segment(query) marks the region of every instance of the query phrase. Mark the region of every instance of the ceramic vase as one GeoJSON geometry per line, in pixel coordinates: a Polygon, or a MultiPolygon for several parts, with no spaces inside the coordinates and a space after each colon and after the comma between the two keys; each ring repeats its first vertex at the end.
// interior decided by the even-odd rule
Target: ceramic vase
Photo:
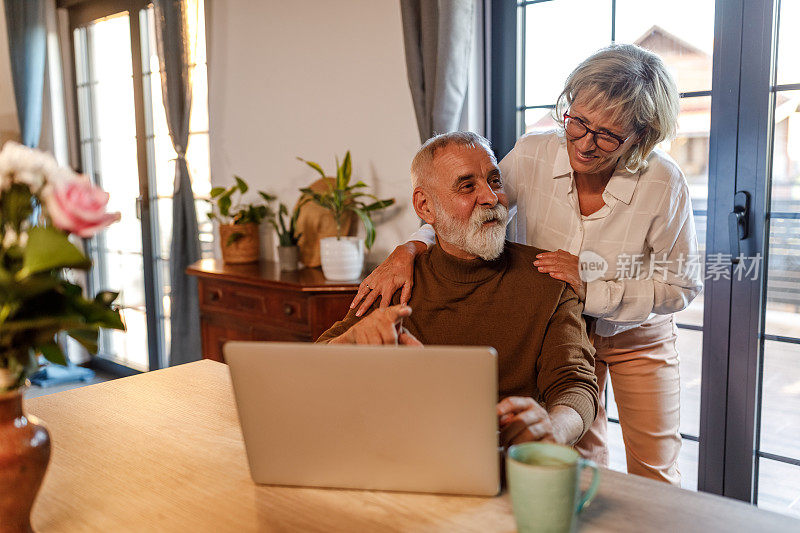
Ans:
{"type": "Polygon", "coordinates": [[[323,274],[327,279],[335,281],[345,281],[354,280],[360,277],[364,263],[364,244],[363,239],[356,237],[328,237],[320,240],[320,255],[323,274]]]}
{"type": "Polygon", "coordinates": [[[36,496],[43,480],[50,456],[50,438],[47,430],[35,417],[24,414],[22,409],[23,387],[0,393],[0,533],[31,532],[30,514],[36,496]]]}

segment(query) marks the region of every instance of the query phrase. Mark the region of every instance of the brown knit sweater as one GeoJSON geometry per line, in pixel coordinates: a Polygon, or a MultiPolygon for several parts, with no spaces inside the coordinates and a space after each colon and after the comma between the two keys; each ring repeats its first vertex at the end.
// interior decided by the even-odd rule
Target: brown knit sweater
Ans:
{"type": "MultiPolygon", "coordinates": [[[[568,285],[539,272],[533,265],[534,257],[543,250],[506,241],[504,253],[495,261],[459,259],[443,251],[438,244],[418,257],[415,263],[413,292],[409,303],[413,315],[403,320],[403,325],[425,345],[473,345],[494,347],[498,354],[499,397],[529,396],[548,407],[563,405],[571,407],[583,417],[584,433],[595,419],[598,402],[598,388],[594,372],[594,350],[587,336],[584,322],[581,316],[583,305],[568,285]]],[[[327,342],[343,333],[360,320],[354,309],[322,335],[316,342],[327,342]]],[[[393,295],[393,304],[399,303],[399,291],[393,295]]]]}

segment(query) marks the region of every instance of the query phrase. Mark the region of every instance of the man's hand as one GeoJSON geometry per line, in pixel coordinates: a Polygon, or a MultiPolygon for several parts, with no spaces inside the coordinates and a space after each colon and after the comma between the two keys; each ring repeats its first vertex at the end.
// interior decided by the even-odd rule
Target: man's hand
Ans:
{"type": "Polygon", "coordinates": [[[505,447],[524,442],[537,441],[557,442],[552,422],[548,413],[538,402],[529,397],[521,397],[513,396],[505,398],[497,404],[497,414],[499,419],[500,435],[500,442],[505,447]]]}
{"type": "Polygon", "coordinates": [[[537,402],[529,397],[507,397],[497,404],[497,411],[501,433],[500,438],[501,444],[506,447],[523,442],[536,441],[546,441],[571,446],[581,437],[583,428],[583,422],[580,416],[573,408],[563,405],[556,405],[548,412],[537,402]]]}
{"type": "Polygon", "coordinates": [[[422,346],[422,343],[418,340],[406,329],[402,325],[403,318],[410,316],[412,311],[409,306],[403,304],[376,309],[341,335],[331,340],[331,344],[395,345],[422,346]]]}

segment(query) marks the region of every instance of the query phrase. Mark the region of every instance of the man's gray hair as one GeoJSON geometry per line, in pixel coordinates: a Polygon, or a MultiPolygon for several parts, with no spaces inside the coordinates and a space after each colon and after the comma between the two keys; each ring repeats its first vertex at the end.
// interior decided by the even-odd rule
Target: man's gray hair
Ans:
{"type": "Polygon", "coordinates": [[[476,133],[468,131],[456,131],[436,135],[427,140],[418,151],[411,164],[411,176],[413,188],[424,186],[428,181],[432,173],[432,165],[436,151],[452,145],[458,146],[477,147],[482,147],[494,160],[495,156],[492,150],[490,142],[482,136],[476,133]]]}
{"type": "Polygon", "coordinates": [[[624,166],[630,172],[635,172],[646,167],[646,159],[657,144],[674,136],[677,129],[679,106],[679,96],[676,83],[659,56],[638,46],[630,44],[615,44],[598,51],[578,65],[566,80],[565,86],[557,101],[555,112],[556,122],[563,126],[563,115],[577,99],[588,108],[609,110],[612,114],[614,121],[626,126],[642,138],[623,157],[624,166]]]}

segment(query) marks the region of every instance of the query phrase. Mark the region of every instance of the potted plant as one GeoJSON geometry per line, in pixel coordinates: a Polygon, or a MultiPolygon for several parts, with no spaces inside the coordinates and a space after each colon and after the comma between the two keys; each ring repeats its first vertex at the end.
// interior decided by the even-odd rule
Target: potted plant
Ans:
{"type": "Polygon", "coordinates": [[[50,452],[49,434],[36,418],[22,414],[22,396],[29,376],[38,369],[39,354],[54,363],[66,365],[66,359],[56,339],[57,334],[64,332],[95,354],[99,327],[125,330],[119,311],[112,306],[118,293],[102,291],[93,299],[84,298],[80,287],[62,278],[62,269],[88,269],[92,262],[67,238],[70,233],[86,239],[120,218],[119,213],[106,213],[108,195],[90,182],[89,178],[59,167],[50,155],[9,141],[0,152],[0,518],[0,530],[30,531],[29,514],[47,466],[50,452]]]}
{"type": "MultiPolygon", "coordinates": [[[[268,205],[260,204],[240,204],[242,197],[249,189],[247,183],[238,176],[234,176],[235,182],[230,188],[216,187],[211,189],[209,202],[212,208],[208,215],[211,220],[218,220],[221,251],[225,263],[235,264],[256,262],[259,258],[259,224],[271,214],[268,205]],[[238,194],[239,202],[234,203],[234,194],[238,194]]],[[[268,202],[275,200],[274,196],[259,191],[260,196],[268,202]]]]}
{"type": "MultiPolygon", "coordinates": [[[[364,256],[364,245],[368,250],[375,241],[375,229],[371,216],[372,212],[388,207],[394,203],[394,199],[380,199],[363,191],[368,187],[362,180],[350,185],[352,166],[350,153],[348,150],[341,164],[336,158],[336,178],[327,179],[328,189],[319,193],[309,188],[299,189],[311,201],[331,211],[336,223],[337,233],[335,237],[328,237],[320,240],[321,267],[326,278],[333,280],[350,280],[358,278],[363,268],[364,256]],[[344,236],[342,230],[346,217],[351,213],[355,213],[364,224],[366,236],[363,242],[356,237],[344,236]],[[365,199],[372,200],[366,204],[365,199]]],[[[298,158],[319,173],[323,178],[327,178],[319,164],[298,158]]]]}
{"type": "Polygon", "coordinates": [[[298,262],[298,248],[297,243],[302,234],[296,233],[296,226],[301,206],[304,202],[300,201],[296,206],[290,218],[286,204],[280,203],[278,212],[269,218],[269,222],[274,228],[277,234],[279,241],[278,249],[279,261],[281,271],[293,271],[297,270],[298,262]],[[288,227],[286,220],[287,216],[289,218],[288,227]]]}

